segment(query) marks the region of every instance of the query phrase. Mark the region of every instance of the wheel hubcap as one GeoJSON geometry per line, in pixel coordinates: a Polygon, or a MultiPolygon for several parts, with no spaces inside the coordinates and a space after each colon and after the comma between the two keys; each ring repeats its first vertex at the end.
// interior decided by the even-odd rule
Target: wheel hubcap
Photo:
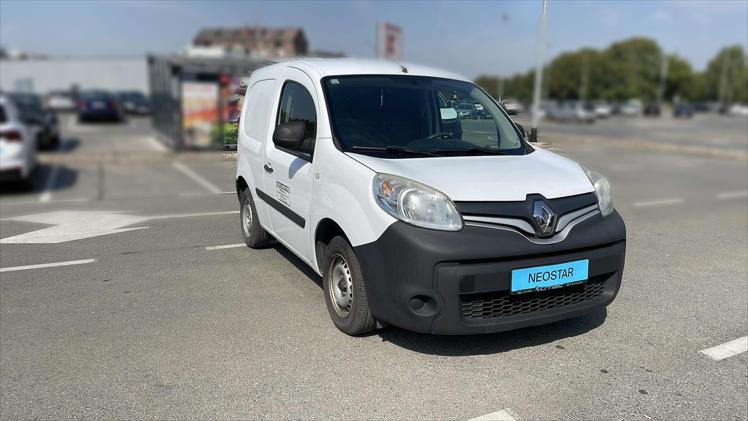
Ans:
{"type": "Polygon", "coordinates": [[[330,276],[327,278],[329,283],[328,288],[331,300],[336,311],[341,317],[345,317],[350,313],[353,301],[352,279],[349,266],[345,260],[340,254],[336,254],[333,258],[330,267],[330,276]]]}
{"type": "Polygon", "coordinates": [[[243,223],[242,224],[244,233],[246,238],[249,238],[251,235],[252,217],[252,213],[249,201],[245,200],[242,210],[242,219],[243,223]]]}

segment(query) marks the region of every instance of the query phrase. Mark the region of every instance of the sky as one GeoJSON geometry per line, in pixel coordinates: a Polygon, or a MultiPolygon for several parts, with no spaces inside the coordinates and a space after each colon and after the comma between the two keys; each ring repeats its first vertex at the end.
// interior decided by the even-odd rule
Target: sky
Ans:
{"type": "MultiPolygon", "coordinates": [[[[374,57],[376,22],[387,21],[403,27],[404,60],[442,68],[472,77],[482,74],[506,76],[528,70],[535,64],[541,1],[417,1],[411,2],[379,1],[279,1],[271,2],[249,1],[67,1],[1,0],[0,5],[0,45],[7,48],[59,56],[138,56],[147,53],[169,53],[179,51],[188,44],[201,27],[254,25],[303,27],[312,50],[335,51],[358,57],[374,57]]],[[[675,53],[685,58],[698,70],[702,70],[721,47],[738,44],[748,47],[748,0],[599,1],[548,0],[548,58],[584,47],[603,48],[615,41],[634,36],[653,37],[669,53],[675,53]]]]}

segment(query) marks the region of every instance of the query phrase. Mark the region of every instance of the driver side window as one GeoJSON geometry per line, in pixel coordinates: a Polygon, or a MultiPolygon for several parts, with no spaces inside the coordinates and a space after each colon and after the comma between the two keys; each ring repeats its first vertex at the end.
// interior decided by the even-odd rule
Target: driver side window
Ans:
{"type": "Polygon", "coordinates": [[[314,149],[314,144],[316,137],[316,109],[314,101],[311,95],[307,89],[299,83],[292,81],[287,81],[283,87],[277,116],[276,127],[281,124],[296,121],[303,121],[306,127],[304,140],[300,149],[310,151],[314,149]]]}

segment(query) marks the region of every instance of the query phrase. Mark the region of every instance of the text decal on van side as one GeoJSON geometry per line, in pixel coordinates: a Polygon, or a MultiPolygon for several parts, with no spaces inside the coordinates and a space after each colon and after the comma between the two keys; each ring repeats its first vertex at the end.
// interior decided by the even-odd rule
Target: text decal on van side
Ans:
{"type": "Polygon", "coordinates": [[[286,206],[290,208],[291,207],[290,198],[290,187],[286,185],[276,181],[276,196],[277,200],[286,206]]]}

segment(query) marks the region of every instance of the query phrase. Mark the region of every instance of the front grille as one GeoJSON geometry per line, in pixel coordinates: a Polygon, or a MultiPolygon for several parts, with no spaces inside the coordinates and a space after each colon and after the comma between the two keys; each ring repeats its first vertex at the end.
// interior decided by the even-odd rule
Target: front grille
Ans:
{"type": "Polygon", "coordinates": [[[508,291],[489,293],[465,295],[461,296],[461,305],[463,319],[472,321],[491,320],[517,315],[537,312],[564,307],[593,299],[600,296],[604,290],[605,282],[609,275],[599,276],[579,285],[547,291],[517,295],[510,295],[508,291]]]}

